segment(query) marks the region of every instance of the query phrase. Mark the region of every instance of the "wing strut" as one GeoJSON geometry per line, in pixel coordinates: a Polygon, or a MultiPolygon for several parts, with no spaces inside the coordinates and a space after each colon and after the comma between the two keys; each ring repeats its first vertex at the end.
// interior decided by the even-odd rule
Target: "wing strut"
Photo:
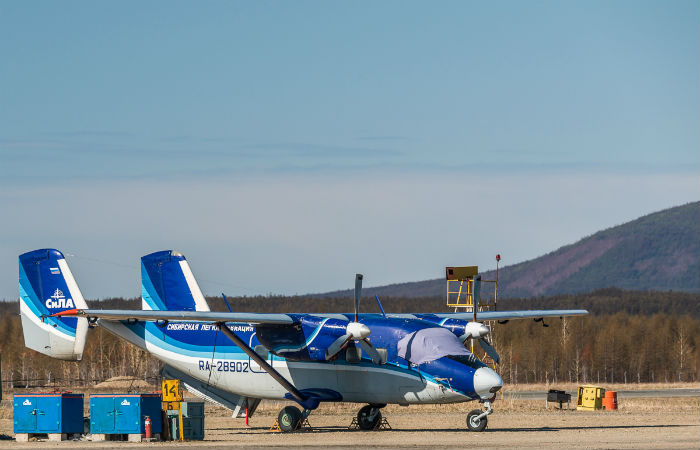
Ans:
{"type": "Polygon", "coordinates": [[[232,342],[240,348],[252,359],[280,384],[284,388],[288,391],[295,401],[305,408],[311,410],[316,408],[319,403],[317,399],[306,396],[287,380],[251,348],[227,327],[225,322],[215,322],[218,327],[232,342]]]}

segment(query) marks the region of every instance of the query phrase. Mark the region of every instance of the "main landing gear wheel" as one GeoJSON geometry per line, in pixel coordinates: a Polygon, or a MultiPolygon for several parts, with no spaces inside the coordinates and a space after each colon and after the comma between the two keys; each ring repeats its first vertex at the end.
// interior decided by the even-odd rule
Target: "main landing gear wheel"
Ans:
{"type": "Polygon", "coordinates": [[[359,428],[366,431],[373,430],[380,421],[382,416],[379,408],[371,405],[366,405],[360,409],[357,415],[357,421],[359,428]]]}
{"type": "Polygon", "coordinates": [[[467,426],[470,431],[481,432],[486,428],[487,424],[487,416],[481,417],[484,413],[480,410],[476,409],[470,412],[467,416],[466,422],[467,426]]]}
{"type": "Polygon", "coordinates": [[[302,412],[297,408],[293,406],[286,406],[279,412],[278,417],[278,425],[280,429],[284,432],[290,432],[296,430],[299,423],[302,418],[302,412]]]}

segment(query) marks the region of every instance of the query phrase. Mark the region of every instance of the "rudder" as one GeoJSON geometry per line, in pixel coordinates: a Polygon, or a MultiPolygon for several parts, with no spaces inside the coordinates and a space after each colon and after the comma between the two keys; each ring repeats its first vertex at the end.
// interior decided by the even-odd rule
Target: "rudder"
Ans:
{"type": "Polygon", "coordinates": [[[87,305],[62,253],[55,249],[41,249],[25,253],[19,256],[19,278],[20,310],[25,346],[54,358],[66,360],[78,360],[82,359],[88,327],[87,319],[72,317],[48,317],[55,313],[72,309],[87,309],[87,305]]]}
{"type": "Polygon", "coordinates": [[[183,254],[172,250],[167,250],[152,253],[141,258],[142,300],[142,309],[147,310],[177,310],[210,311],[206,301],[183,254]]]}

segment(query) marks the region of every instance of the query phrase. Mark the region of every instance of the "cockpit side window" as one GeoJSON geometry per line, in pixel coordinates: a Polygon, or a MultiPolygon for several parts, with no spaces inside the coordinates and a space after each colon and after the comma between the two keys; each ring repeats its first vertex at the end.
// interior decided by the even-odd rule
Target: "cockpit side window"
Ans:
{"type": "Polygon", "coordinates": [[[468,355],[447,355],[446,357],[459,363],[465,365],[474,369],[477,369],[483,367],[488,367],[484,363],[477,358],[473,353],[468,355]]]}

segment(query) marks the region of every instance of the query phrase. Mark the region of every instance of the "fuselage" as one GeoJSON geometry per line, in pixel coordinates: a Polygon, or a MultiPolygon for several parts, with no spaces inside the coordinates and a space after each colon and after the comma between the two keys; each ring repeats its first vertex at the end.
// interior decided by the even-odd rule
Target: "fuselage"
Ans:
{"type": "MultiPolygon", "coordinates": [[[[502,385],[502,379],[473,355],[446,356],[418,365],[412,364],[397,355],[397,342],[409,333],[441,325],[417,318],[387,318],[373,314],[360,315],[359,322],[371,328],[371,344],[385,353],[385,363],[375,365],[359,347],[352,352],[360,358],[350,358],[345,351],[327,361],[321,352],[330,343],[323,341],[331,339],[326,331],[337,321],[339,327],[345,322],[353,320],[352,315],[330,314],[289,314],[300,321],[297,327],[229,323],[228,327],[299,390],[322,389],[336,393],[340,401],[380,404],[449,403],[491,398],[502,385]]],[[[165,324],[126,321],[114,322],[99,320],[99,325],[154,355],[158,359],[184,373],[215,387],[237,395],[268,399],[283,399],[287,393],[271,376],[219,331],[216,325],[196,322],[172,322],[165,324]]],[[[356,345],[349,343],[351,350],[356,345]]]]}

